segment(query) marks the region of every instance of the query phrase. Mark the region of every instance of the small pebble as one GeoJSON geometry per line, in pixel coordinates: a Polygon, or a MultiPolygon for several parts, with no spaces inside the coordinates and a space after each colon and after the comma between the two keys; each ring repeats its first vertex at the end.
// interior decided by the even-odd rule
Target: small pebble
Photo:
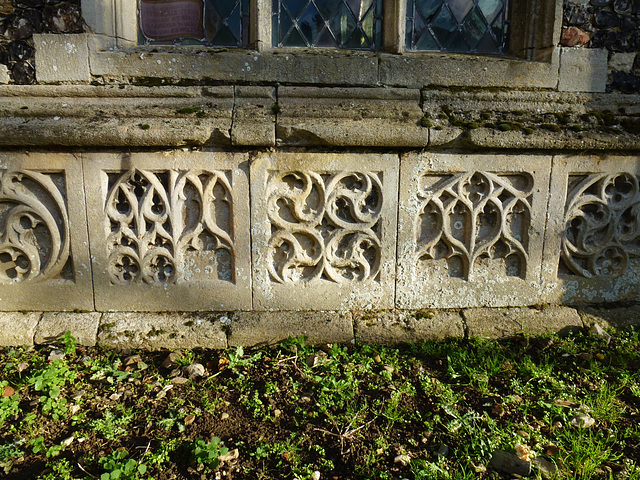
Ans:
{"type": "Polygon", "coordinates": [[[225,420],[229,418],[229,414],[227,413],[222,413],[220,418],[222,419],[220,420],[225,420]]]}
{"type": "Polygon", "coordinates": [[[61,360],[65,358],[65,354],[62,350],[55,349],[50,352],[48,359],[50,361],[61,360]]]}
{"type": "Polygon", "coordinates": [[[608,345],[611,339],[611,335],[598,324],[594,323],[590,329],[590,332],[592,335],[601,337],[605,339],[608,345]]]}
{"type": "Polygon", "coordinates": [[[595,419],[586,414],[578,415],[571,420],[571,425],[576,427],[583,428],[589,428],[595,424],[595,419]]]}
{"type": "Polygon", "coordinates": [[[394,463],[398,463],[402,465],[403,466],[405,466],[409,464],[411,459],[408,455],[404,454],[400,455],[399,455],[394,458],[394,463]]]}
{"type": "Polygon", "coordinates": [[[180,352],[171,352],[164,360],[162,363],[162,367],[168,369],[172,369],[176,367],[177,365],[177,360],[182,357],[182,353],[180,352]]]}
{"type": "Polygon", "coordinates": [[[384,370],[390,373],[392,373],[394,372],[394,368],[392,366],[386,365],[382,368],[384,368],[384,370]]]}
{"type": "Polygon", "coordinates": [[[205,375],[205,369],[203,365],[199,363],[194,363],[184,368],[184,374],[190,379],[203,376],[205,375]]]}
{"type": "Polygon", "coordinates": [[[531,463],[527,461],[523,461],[515,455],[505,451],[499,450],[494,452],[490,461],[490,466],[496,471],[512,475],[528,476],[531,471],[531,463]]]}
{"type": "Polygon", "coordinates": [[[71,436],[66,438],[61,441],[61,445],[67,447],[65,446],[69,446],[74,440],[74,436],[71,436]]]}

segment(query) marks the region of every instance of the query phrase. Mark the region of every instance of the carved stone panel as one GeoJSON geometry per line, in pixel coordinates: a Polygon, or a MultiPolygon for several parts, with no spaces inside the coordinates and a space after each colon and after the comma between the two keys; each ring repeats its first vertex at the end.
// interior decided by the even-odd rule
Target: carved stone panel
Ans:
{"type": "Polygon", "coordinates": [[[397,305],[401,308],[446,308],[484,306],[513,306],[538,303],[544,226],[549,179],[550,157],[494,155],[425,154],[410,154],[401,161],[398,249],[397,305]]]}
{"type": "Polygon", "coordinates": [[[94,267],[96,309],[101,310],[174,310],[181,311],[251,309],[251,292],[249,236],[249,199],[246,155],[227,153],[170,151],[161,153],[91,154],[83,156],[91,248],[94,267]]]}
{"type": "Polygon", "coordinates": [[[394,287],[398,157],[393,155],[373,154],[349,154],[280,153],[259,155],[251,163],[253,264],[254,280],[254,309],[303,309],[330,310],[352,308],[388,308],[394,305],[394,287]]]}
{"type": "Polygon", "coordinates": [[[81,162],[71,154],[25,154],[1,153],[0,158],[0,310],[93,310],[92,284],[86,230],[81,162]]]}
{"type": "Polygon", "coordinates": [[[545,250],[544,277],[549,292],[545,300],[573,304],[640,300],[640,157],[603,157],[555,156],[552,174],[552,195],[549,214],[548,237],[545,250]]]}

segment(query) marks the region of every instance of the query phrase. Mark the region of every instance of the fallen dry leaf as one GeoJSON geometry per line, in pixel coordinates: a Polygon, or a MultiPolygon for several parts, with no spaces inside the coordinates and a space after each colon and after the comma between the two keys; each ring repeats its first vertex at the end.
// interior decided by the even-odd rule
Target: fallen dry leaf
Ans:
{"type": "Polygon", "coordinates": [[[188,426],[194,423],[196,416],[193,414],[188,414],[184,419],[184,425],[188,426]]]}
{"type": "Polygon", "coordinates": [[[228,359],[225,357],[220,357],[219,361],[218,362],[218,369],[219,371],[223,371],[227,369],[229,365],[229,359],[228,359]]]}
{"type": "Polygon", "coordinates": [[[219,456],[218,458],[220,462],[229,462],[238,458],[239,457],[239,453],[238,449],[234,449],[230,451],[227,454],[219,456]]]}
{"type": "Polygon", "coordinates": [[[517,444],[514,446],[517,455],[520,460],[530,462],[531,460],[529,455],[532,448],[527,445],[517,444]]]}
{"type": "Polygon", "coordinates": [[[15,394],[15,390],[10,386],[5,386],[3,392],[2,397],[10,397],[15,394]]]}
{"type": "Polygon", "coordinates": [[[553,444],[550,444],[547,448],[545,453],[550,456],[554,457],[558,455],[559,451],[559,447],[553,444]]]}

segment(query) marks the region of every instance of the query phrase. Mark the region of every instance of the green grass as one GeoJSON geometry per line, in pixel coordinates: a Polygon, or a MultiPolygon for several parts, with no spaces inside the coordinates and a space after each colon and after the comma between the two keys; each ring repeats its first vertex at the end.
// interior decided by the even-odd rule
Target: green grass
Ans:
{"type": "MultiPolygon", "coordinates": [[[[557,464],[559,479],[623,478],[640,479],[640,341],[637,329],[616,332],[610,343],[582,332],[569,337],[522,337],[498,342],[478,339],[420,343],[401,348],[360,345],[311,346],[298,337],[271,348],[247,350],[240,347],[221,351],[186,351],[175,357],[179,368],[198,361],[207,367],[206,377],[174,384],[175,372],[160,365],[170,352],[122,352],[78,347],[69,335],[61,346],[67,355],[61,360],[48,361],[49,348],[0,350],[0,392],[15,390],[0,399],[0,474],[46,479],[197,478],[230,472],[233,478],[272,478],[297,479],[343,477],[363,479],[500,479],[487,464],[495,450],[514,452],[517,444],[529,446],[532,457],[541,456],[557,464]],[[571,423],[579,415],[591,416],[595,423],[591,428],[579,428],[571,423]]],[[[543,478],[534,468],[532,478],[543,478]]]]}

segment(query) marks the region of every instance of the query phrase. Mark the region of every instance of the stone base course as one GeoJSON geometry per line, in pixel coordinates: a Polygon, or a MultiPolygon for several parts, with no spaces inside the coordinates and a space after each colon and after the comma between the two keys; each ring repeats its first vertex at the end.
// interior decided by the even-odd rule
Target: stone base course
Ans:
{"type": "Polygon", "coordinates": [[[337,343],[348,343],[353,341],[354,337],[351,314],[343,312],[326,312],[322,311],[308,312],[279,311],[281,312],[238,312],[234,315],[230,325],[229,340],[229,346],[261,346],[277,344],[290,337],[306,336],[309,342],[314,344],[337,343]]]}
{"type": "Polygon", "coordinates": [[[236,346],[258,347],[278,344],[290,337],[306,337],[310,344],[352,343],[396,345],[423,341],[478,337],[498,339],[521,335],[561,334],[589,327],[595,323],[609,330],[640,324],[640,305],[611,308],[582,307],[577,309],[554,304],[539,307],[408,310],[315,311],[288,311],[143,313],[139,312],[101,313],[39,312],[0,312],[0,347],[55,343],[66,331],[70,331],[80,345],[92,346],[97,344],[108,348],[157,350],[164,349],[223,349],[236,346]]]}
{"type": "Polygon", "coordinates": [[[33,345],[35,332],[40,318],[42,314],[41,312],[29,312],[25,313],[15,312],[4,312],[0,314],[0,347],[10,346],[33,345]]]}
{"type": "Polygon", "coordinates": [[[606,329],[623,328],[632,325],[640,325],[640,305],[633,306],[614,308],[609,309],[589,307],[581,309],[579,313],[584,324],[589,327],[595,323],[606,329]]]}
{"type": "Polygon", "coordinates": [[[463,338],[465,334],[463,319],[459,311],[451,310],[428,310],[406,311],[393,310],[395,311],[361,312],[354,313],[354,325],[356,342],[366,344],[402,344],[413,343],[425,340],[437,340],[449,338],[463,338]]]}
{"type": "Polygon", "coordinates": [[[226,316],[222,314],[150,313],[110,313],[102,315],[97,341],[99,345],[112,348],[136,348],[152,350],[186,348],[184,349],[201,348],[223,349],[227,347],[227,341],[225,330],[226,316]]]}
{"type": "Polygon", "coordinates": [[[513,336],[519,334],[531,335],[557,333],[562,333],[584,327],[581,318],[576,309],[560,306],[545,306],[539,309],[523,307],[513,308],[480,308],[463,310],[462,314],[466,325],[466,336],[471,337],[480,337],[496,339],[513,336]]]}
{"type": "Polygon", "coordinates": [[[45,312],[42,316],[37,326],[34,339],[34,344],[47,344],[60,342],[63,336],[67,332],[71,332],[79,345],[90,346],[95,346],[98,331],[99,323],[102,314],[98,312],[77,313],[63,312],[45,312]]]}

